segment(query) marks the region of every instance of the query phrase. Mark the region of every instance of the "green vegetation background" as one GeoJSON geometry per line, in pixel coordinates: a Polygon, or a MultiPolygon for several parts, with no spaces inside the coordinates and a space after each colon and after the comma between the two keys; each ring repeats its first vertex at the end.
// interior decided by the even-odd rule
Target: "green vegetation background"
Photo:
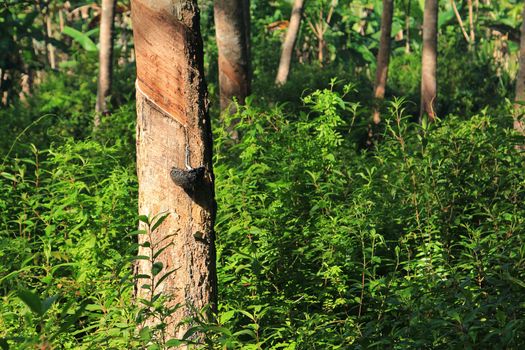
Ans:
{"type": "MultiPolygon", "coordinates": [[[[370,146],[367,140],[379,15],[374,11],[365,36],[355,30],[361,18],[342,5],[327,38],[330,59],[321,69],[311,53],[304,64],[294,63],[289,84],[279,89],[272,87],[279,52],[280,34],[266,31],[266,24],[286,18],[290,4],[252,1],[254,94],[235,116],[221,120],[216,109],[216,63],[210,3],[203,3],[202,26],[206,49],[206,66],[214,126],[214,153],[218,209],[217,234],[220,314],[212,319],[196,309],[190,332],[205,331],[207,348],[248,349],[519,348],[525,341],[525,246],[523,240],[525,217],[525,176],[520,145],[525,141],[512,131],[513,64],[503,69],[493,58],[494,42],[480,36],[474,51],[468,49],[449,11],[440,16],[439,89],[439,121],[431,125],[416,125],[419,84],[418,6],[412,7],[413,41],[410,55],[404,52],[404,42],[394,42],[383,124],[370,146]],[[239,140],[232,140],[228,131],[232,119],[238,120],[239,140]]],[[[50,72],[27,101],[16,101],[0,110],[0,194],[0,346],[4,349],[52,348],[61,349],[162,349],[179,342],[163,338],[162,326],[137,331],[146,312],[133,301],[132,264],[136,251],[137,204],[134,145],[134,63],[116,66],[113,102],[115,110],[94,133],[92,127],[96,85],[96,54],[74,40],[67,49],[70,58],[58,71],[50,72]]],[[[28,26],[15,7],[1,9],[0,29],[22,32],[28,26]]],[[[517,28],[516,3],[506,2],[509,6],[498,5],[497,15],[517,28]]],[[[155,316],[167,315],[161,298],[152,304],[155,316]]],[[[317,1],[309,5],[310,17],[329,2],[317,1]]],[[[307,25],[303,26],[301,44],[313,40],[307,25]]],[[[0,42],[25,48],[23,39],[11,42],[8,36],[0,42]]],[[[31,57],[34,65],[46,66],[38,57],[31,57]]],[[[398,7],[396,22],[404,20],[398,7]]]]}

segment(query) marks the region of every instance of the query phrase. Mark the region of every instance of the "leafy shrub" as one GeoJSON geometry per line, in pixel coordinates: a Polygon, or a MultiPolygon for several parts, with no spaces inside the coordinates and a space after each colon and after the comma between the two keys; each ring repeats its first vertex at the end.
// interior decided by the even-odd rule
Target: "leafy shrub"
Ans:
{"type": "Polygon", "coordinates": [[[61,344],[66,348],[80,348],[82,343],[96,340],[98,332],[105,337],[117,326],[120,343],[124,330],[117,323],[123,324],[128,316],[121,307],[129,304],[131,292],[129,255],[133,254],[133,240],[128,233],[136,217],[131,205],[136,199],[136,181],[133,164],[127,161],[126,153],[116,146],[106,147],[94,141],[76,142],[70,138],[61,145],[51,146],[47,151],[31,146],[32,157],[16,159],[2,166],[0,179],[2,216],[0,220],[0,240],[4,257],[0,276],[3,299],[1,337],[9,339],[21,349],[37,343],[61,344]],[[18,297],[20,290],[31,290],[28,301],[53,297],[54,302],[43,319],[43,313],[28,313],[18,297]],[[83,334],[93,334],[84,338],[78,338],[83,334]]]}
{"type": "MultiPolygon", "coordinates": [[[[252,105],[238,108],[238,113],[215,125],[215,167],[218,208],[217,235],[220,313],[213,320],[205,310],[194,314],[191,331],[205,332],[205,347],[289,349],[506,347],[518,349],[525,335],[523,312],[523,235],[525,183],[520,149],[513,146],[525,141],[510,131],[511,118],[479,114],[468,120],[456,116],[423,127],[410,122],[403,101],[394,101],[384,117],[385,127],[371,148],[364,150],[360,138],[365,134],[368,109],[355,102],[352,86],[335,87],[304,94],[304,106],[289,114],[281,104],[266,111],[252,105]],[[235,120],[240,139],[232,139],[230,123],[235,120]]],[[[162,326],[139,331],[137,326],[148,312],[166,313],[161,304],[148,311],[132,301],[131,259],[137,249],[134,241],[136,184],[134,171],[132,105],[127,105],[105,121],[93,137],[82,140],[55,135],[47,148],[34,147],[19,139],[17,151],[4,159],[0,171],[0,239],[1,269],[0,344],[17,350],[40,345],[67,349],[98,348],[132,349],[180,344],[183,340],[159,341],[162,326]]]]}
{"type": "Polygon", "coordinates": [[[513,302],[523,295],[521,226],[525,213],[519,205],[525,194],[521,155],[514,145],[519,141],[506,127],[509,121],[478,115],[467,121],[454,117],[423,128],[408,122],[401,101],[393,103],[382,140],[372,152],[362,152],[350,136],[353,122],[352,104],[347,103],[336,93],[327,89],[315,92],[304,99],[311,112],[290,117],[280,108],[265,112],[249,106],[236,115],[240,141],[231,140],[226,127],[217,128],[215,133],[217,190],[219,213],[217,224],[220,301],[231,331],[221,338],[233,348],[250,344],[255,348],[393,348],[518,347],[523,340],[525,328],[520,316],[524,305],[513,302]]]}

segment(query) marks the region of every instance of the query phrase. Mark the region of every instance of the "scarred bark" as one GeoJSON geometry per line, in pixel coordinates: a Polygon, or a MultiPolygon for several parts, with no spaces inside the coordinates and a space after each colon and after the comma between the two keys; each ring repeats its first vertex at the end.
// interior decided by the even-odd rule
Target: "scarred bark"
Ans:
{"type": "Polygon", "coordinates": [[[425,4],[423,24],[423,39],[422,62],[421,100],[420,120],[426,112],[430,121],[434,120],[436,116],[435,110],[437,94],[437,81],[436,77],[437,69],[437,31],[438,9],[438,0],[425,0],[425,4]]]}
{"type": "Polygon", "coordinates": [[[295,0],[293,6],[291,17],[286,35],[282,47],[282,52],[275,82],[278,85],[284,85],[287,81],[290,68],[293,51],[299,30],[304,6],[304,0],[295,0]]]}
{"type": "Polygon", "coordinates": [[[100,24],[99,71],[97,95],[95,125],[96,127],[100,122],[100,113],[107,113],[107,99],[111,93],[113,60],[113,34],[114,20],[116,0],[102,0],[101,15],[100,24]]]}
{"type": "MultiPolygon", "coordinates": [[[[212,167],[212,144],[210,122],[207,110],[206,86],[203,77],[203,54],[196,0],[132,0],[132,15],[137,67],[137,167],[139,186],[139,214],[152,217],[160,213],[169,213],[168,218],[154,231],[151,243],[169,247],[158,256],[157,261],[162,262],[164,270],[156,276],[162,276],[166,271],[176,270],[155,288],[170,299],[167,306],[182,305],[168,318],[167,336],[181,338],[187,329],[176,325],[191,313],[192,308],[200,309],[207,305],[216,303],[216,282],[214,233],[213,229],[215,214],[214,187],[212,167]],[[174,183],[170,177],[171,168],[186,169],[186,165],[195,168],[203,167],[203,178],[190,190],[174,183]]],[[[152,274],[152,264],[147,260],[137,260],[136,274],[152,274]]],[[[136,297],[148,299],[149,290],[140,287],[143,282],[139,279],[136,297]]],[[[149,256],[150,248],[141,246],[138,254],[149,256]]],[[[147,237],[140,235],[139,243],[144,243],[147,237]]]]}
{"type": "MultiPolygon", "coordinates": [[[[390,53],[393,7],[393,0],[383,0],[383,11],[381,19],[381,33],[379,50],[377,58],[377,66],[374,90],[374,96],[378,104],[384,99],[388,74],[388,69],[390,53]]],[[[373,121],[375,124],[379,124],[381,119],[380,120],[379,106],[375,106],[373,116],[373,121]]]]}
{"type": "Polygon", "coordinates": [[[240,104],[244,104],[245,98],[250,94],[249,29],[249,0],[216,0],[214,4],[214,15],[219,58],[218,57],[219,69],[220,105],[221,111],[230,108],[233,113],[232,104],[234,97],[240,104]]]}
{"type": "Polygon", "coordinates": [[[516,82],[515,101],[520,102],[515,104],[515,112],[514,129],[522,133],[525,133],[525,128],[522,114],[525,112],[525,108],[523,104],[525,101],[525,6],[523,12],[523,21],[521,27],[520,51],[519,62],[519,68],[517,77],[516,82]]]}

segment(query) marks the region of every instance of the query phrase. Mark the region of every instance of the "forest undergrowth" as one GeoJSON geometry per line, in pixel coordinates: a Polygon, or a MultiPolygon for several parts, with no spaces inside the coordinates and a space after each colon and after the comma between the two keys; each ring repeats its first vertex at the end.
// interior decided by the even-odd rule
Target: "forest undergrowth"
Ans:
{"type": "Polygon", "coordinates": [[[137,183],[134,159],[134,101],[130,101],[108,117],[94,133],[87,129],[91,118],[81,111],[94,99],[83,95],[66,76],[51,77],[30,100],[0,112],[7,125],[22,117],[27,128],[3,134],[0,173],[0,279],[0,346],[4,349],[52,348],[57,349],[163,349],[191,340],[196,331],[205,333],[203,348],[249,349],[518,348],[524,341],[525,245],[523,241],[525,182],[521,145],[525,141],[513,131],[509,106],[496,112],[483,109],[471,116],[450,115],[434,123],[415,124],[409,100],[393,99],[384,114],[384,125],[367,138],[370,107],[362,105],[358,87],[334,81],[319,90],[304,91],[301,103],[262,106],[255,95],[230,118],[214,119],[214,165],[218,211],[216,226],[218,256],[219,312],[216,316],[196,309],[186,339],[166,339],[160,326],[138,328],[147,313],[161,319],[169,312],[152,290],[150,301],[134,302],[132,265],[136,254],[136,232],[137,220],[147,221],[151,231],[161,219],[136,216],[137,183]],[[231,138],[232,122],[241,137],[231,138]]]}

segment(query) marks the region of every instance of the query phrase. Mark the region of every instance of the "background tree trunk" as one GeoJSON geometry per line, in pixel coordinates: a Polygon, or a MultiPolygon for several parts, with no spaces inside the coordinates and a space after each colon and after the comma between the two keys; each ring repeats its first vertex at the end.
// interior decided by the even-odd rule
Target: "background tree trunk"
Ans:
{"type": "MultiPolygon", "coordinates": [[[[166,306],[182,306],[169,316],[167,332],[169,337],[182,337],[186,329],[176,325],[191,313],[192,308],[200,309],[206,305],[216,303],[216,281],[214,231],[215,208],[212,163],[212,139],[210,122],[207,110],[206,86],[203,77],[203,53],[199,22],[199,15],[196,0],[132,0],[132,15],[137,67],[137,167],[139,186],[139,213],[151,217],[160,213],[170,213],[167,219],[153,232],[151,244],[158,250],[167,247],[157,258],[165,270],[156,276],[163,276],[167,271],[175,271],[154,288],[170,299],[166,306]],[[170,177],[172,166],[184,170],[187,164],[194,168],[204,167],[202,180],[192,182],[194,188],[184,188],[174,183],[170,177]]],[[[147,260],[137,260],[136,274],[152,274],[152,263],[147,260]]],[[[144,282],[139,279],[137,298],[148,298],[149,290],[140,287],[144,282]]],[[[140,246],[139,255],[151,255],[150,248],[140,246]]],[[[142,234],[138,243],[145,243],[146,237],[142,234]]]]}
{"type": "Polygon", "coordinates": [[[295,44],[299,30],[305,0],[295,0],[293,6],[291,17],[288,29],[282,47],[282,52],[278,69],[278,72],[275,81],[277,85],[283,85],[286,83],[290,69],[292,55],[295,44]]]}
{"type": "Polygon", "coordinates": [[[470,37],[470,41],[471,45],[474,45],[475,41],[475,35],[474,20],[474,16],[473,5],[472,0],[467,0],[469,16],[469,23],[470,37]]]}
{"type": "Polygon", "coordinates": [[[99,125],[100,121],[100,113],[107,113],[107,99],[111,93],[112,75],[113,47],[113,34],[114,20],[116,0],[102,0],[100,24],[99,66],[99,72],[96,107],[95,127],[99,125]]]}
{"type": "Polygon", "coordinates": [[[424,16],[423,23],[423,39],[422,62],[421,100],[420,121],[425,113],[428,115],[430,121],[434,120],[436,115],[435,110],[437,94],[437,81],[436,77],[437,69],[437,31],[438,9],[438,0],[425,0],[424,16]]]}
{"type": "MultiPolygon", "coordinates": [[[[51,9],[49,5],[46,10],[47,11],[46,20],[46,33],[47,41],[49,41],[54,38],[53,37],[52,24],[52,19],[53,13],[51,9]]],[[[48,42],[47,46],[48,56],[49,62],[51,69],[55,70],[56,68],[56,60],[55,49],[54,45],[50,42],[48,42]]]]}
{"type": "Polygon", "coordinates": [[[405,51],[407,54],[410,53],[410,23],[411,15],[410,17],[411,9],[411,0],[408,0],[405,7],[405,32],[406,36],[405,45],[405,51]]]}
{"type": "MultiPolygon", "coordinates": [[[[525,104],[525,6],[523,12],[523,21],[521,27],[520,51],[519,62],[519,68],[516,83],[515,100],[525,104]]],[[[523,133],[525,130],[522,113],[525,111],[525,107],[521,104],[517,103],[515,105],[515,112],[514,129],[518,131],[523,133]]]]}
{"type": "Polygon", "coordinates": [[[214,4],[214,16],[219,58],[218,57],[219,70],[220,106],[222,112],[228,108],[233,113],[235,112],[232,103],[235,97],[240,104],[244,104],[245,98],[250,94],[249,32],[249,0],[216,0],[214,4]]]}
{"type": "MultiPolygon", "coordinates": [[[[378,105],[384,98],[388,74],[389,57],[390,55],[393,8],[393,0],[383,0],[383,11],[381,19],[381,30],[380,45],[377,60],[377,66],[374,90],[374,96],[378,105]]],[[[379,105],[374,106],[373,121],[375,124],[379,124],[381,119],[380,118],[379,105]]]]}

